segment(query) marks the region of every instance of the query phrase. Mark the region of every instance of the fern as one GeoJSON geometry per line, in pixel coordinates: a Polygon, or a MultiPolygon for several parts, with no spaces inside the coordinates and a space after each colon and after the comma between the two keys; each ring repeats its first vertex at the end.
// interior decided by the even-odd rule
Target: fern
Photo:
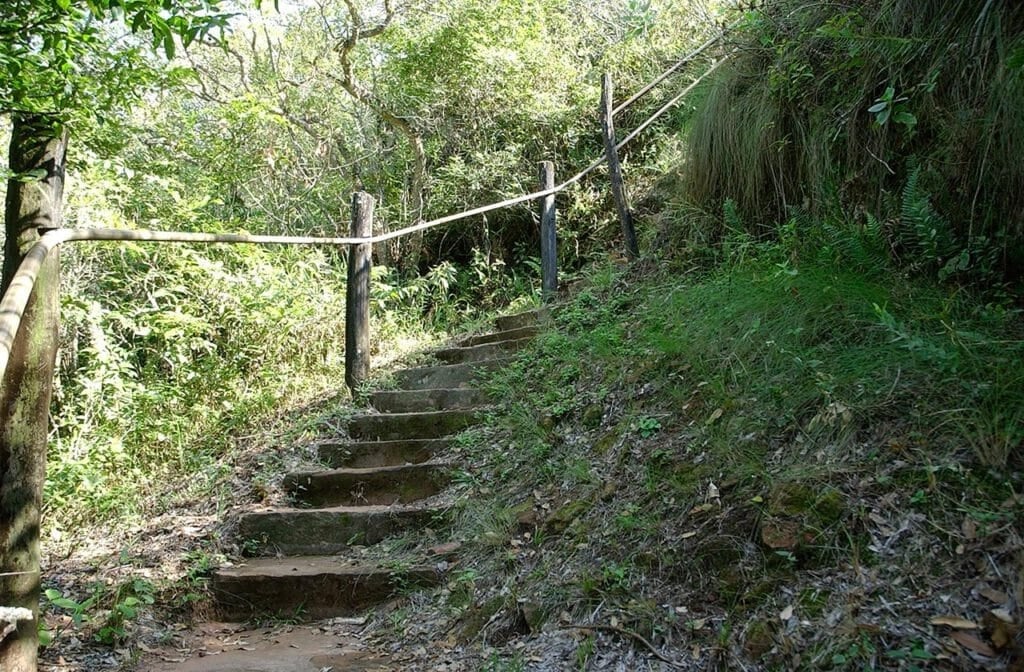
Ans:
{"type": "Polygon", "coordinates": [[[920,166],[916,166],[911,172],[902,193],[902,201],[900,211],[901,230],[899,236],[900,243],[913,257],[912,265],[919,268],[936,269],[942,268],[950,257],[957,253],[958,249],[952,229],[947,221],[932,208],[930,196],[920,185],[920,166]]]}
{"type": "Polygon", "coordinates": [[[866,224],[860,228],[843,225],[825,221],[820,225],[825,246],[832,251],[836,262],[868,274],[880,272],[888,267],[890,259],[887,253],[887,246],[881,222],[868,212],[866,224]]]}
{"type": "Polygon", "coordinates": [[[740,232],[745,230],[744,223],[740,214],[739,209],[735,200],[731,198],[727,198],[723,204],[723,217],[726,230],[732,232],[740,232]]]}

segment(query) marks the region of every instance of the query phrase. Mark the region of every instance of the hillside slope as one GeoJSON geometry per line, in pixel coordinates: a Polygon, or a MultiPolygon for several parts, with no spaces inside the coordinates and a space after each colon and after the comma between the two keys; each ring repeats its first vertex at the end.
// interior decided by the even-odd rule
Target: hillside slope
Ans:
{"type": "Polygon", "coordinates": [[[641,264],[631,269],[599,268],[572,299],[558,308],[552,328],[489,383],[501,404],[488,429],[463,435],[457,534],[463,539],[462,557],[446,586],[380,618],[380,639],[411,652],[405,669],[809,669],[1021,669],[1020,606],[1024,601],[1024,561],[1020,394],[1024,389],[1020,317],[887,274],[844,271],[820,258],[796,262],[778,245],[749,245],[714,270],[690,277],[641,264]]]}

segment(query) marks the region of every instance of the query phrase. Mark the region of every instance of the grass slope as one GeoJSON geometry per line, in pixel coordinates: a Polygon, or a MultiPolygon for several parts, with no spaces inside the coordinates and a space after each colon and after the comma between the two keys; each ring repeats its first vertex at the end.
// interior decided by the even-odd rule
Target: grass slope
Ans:
{"type": "Polygon", "coordinates": [[[695,280],[666,271],[602,269],[557,314],[554,327],[489,383],[501,405],[488,427],[463,436],[462,504],[457,517],[465,558],[439,599],[390,616],[393,635],[410,647],[419,636],[435,656],[440,631],[473,669],[600,669],[613,663],[632,669],[663,669],[653,650],[687,669],[1004,669],[1021,664],[1022,542],[1021,452],[1024,376],[1020,316],[881,271],[869,275],[816,259],[797,262],[777,246],[752,246],[741,258],[695,280]],[[952,628],[938,617],[970,620],[978,629],[952,628]]]}

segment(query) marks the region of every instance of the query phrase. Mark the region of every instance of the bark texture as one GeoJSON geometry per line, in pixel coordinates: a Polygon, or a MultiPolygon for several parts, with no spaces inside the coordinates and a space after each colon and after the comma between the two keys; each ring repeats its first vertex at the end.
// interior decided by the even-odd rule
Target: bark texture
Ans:
{"type": "MultiPolygon", "coordinates": [[[[44,264],[27,307],[0,390],[0,606],[22,607],[33,611],[33,621],[19,621],[17,628],[0,641],[0,670],[7,672],[32,672],[36,671],[40,576],[40,527],[50,400],[56,352],[59,311],[59,262],[55,251],[44,264]]],[[[10,167],[17,176],[9,181],[6,202],[6,237],[2,287],[6,291],[23,257],[39,237],[39,227],[60,227],[62,219],[62,198],[67,134],[45,116],[18,116],[14,121],[10,151],[10,167]]]]}

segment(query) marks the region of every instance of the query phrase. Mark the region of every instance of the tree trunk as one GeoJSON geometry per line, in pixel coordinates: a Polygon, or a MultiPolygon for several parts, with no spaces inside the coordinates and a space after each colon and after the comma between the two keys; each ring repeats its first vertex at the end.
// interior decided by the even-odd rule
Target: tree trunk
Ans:
{"type": "MultiPolygon", "coordinates": [[[[343,61],[343,77],[340,82],[345,90],[355,99],[365,105],[395,132],[405,138],[413,155],[413,171],[409,187],[411,225],[422,221],[424,210],[424,195],[426,183],[427,161],[426,153],[422,137],[410,122],[385,107],[354,77],[351,66],[347,61],[343,61]]],[[[402,269],[416,272],[422,250],[424,233],[420,231],[409,235],[405,240],[395,239],[389,243],[395,247],[394,256],[402,269]]]]}
{"type": "MultiPolygon", "coordinates": [[[[340,76],[330,75],[356,100],[363,104],[374,113],[395,132],[405,138],[413,155],[413,172],[409,188],[410,212],[413,223],[418,223],[423,219],[426,182],[427,159],[422,137],[413,124],[391,109],[356,77],[351,55],[359,41],[375,37],[383,33],[390,25],[396,14],[396,9],[391,0],[383,0],[384,17],[374,25],[367,26],[361,17],[358,5],[354,0],[343,0],[349,15],[348,34],[336,47],[339,58],[340,76]]],[[[423,244],[423,231],[411,234],[403,241],[396,239],[381,247],[395,246],[392,252],[400,268],[417,272],[423,244]]]]}
{"type": "MultiPolygon", "coordinates": [[[[0,394],[0,606],[21,607],[33,611],[33,621],[20,621],[16,629],[0,642],[0,670],[7,672],[36,672],[40,576],[40,525],[50,402],[57,344],[59,269],[56,250],[43,265],[16,336],[0,394]]],[[[42,179],[9,179],[6,201],[6,236],[2,288],[6,291],[22,259],[40,235],[38,227],[60,227],[62,218],[62,199],[67,133],[48,118],[39,116],[15,116],[9,155],[11,171],[24,176],[31,171],[39,171],[42,179]]]]}

